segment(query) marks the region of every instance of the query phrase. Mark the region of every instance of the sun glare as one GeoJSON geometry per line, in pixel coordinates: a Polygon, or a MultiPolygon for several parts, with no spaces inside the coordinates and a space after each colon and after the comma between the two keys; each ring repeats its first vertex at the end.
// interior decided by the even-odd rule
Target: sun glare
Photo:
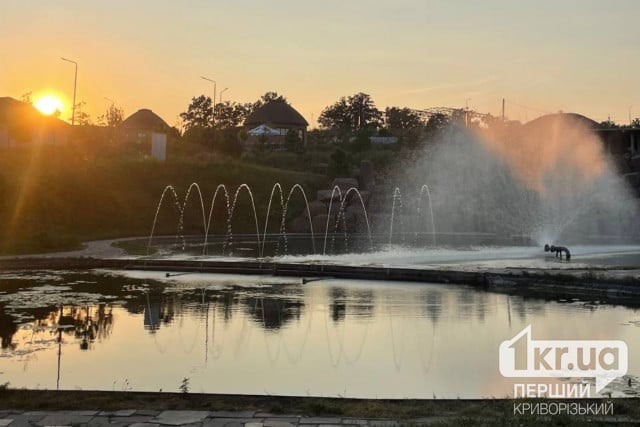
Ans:
{"type": "Polygon", "coordinates": [[[62,101],[58,98],[52,95],[45,95],[35,101],[34,106],[42,113],[46,115],[52,115],[57,112],[61,113],[63,109],[63,105],[62,101]]]}

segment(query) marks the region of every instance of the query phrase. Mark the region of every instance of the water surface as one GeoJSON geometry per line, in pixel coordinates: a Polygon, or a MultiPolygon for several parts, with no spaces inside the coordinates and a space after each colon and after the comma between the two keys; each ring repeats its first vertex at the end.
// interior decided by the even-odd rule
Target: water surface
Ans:
{"type": "MultiPolygon", "coordinates": [[[[179,273],[168,278],[161,272],[99,272],[86,274],[66,272],[7,273],[0,275],[0,384],[9,381],[12,387],[57,389],[176,391],[185,378],[190,392],[365,397],[463,398],[504,397],[512,394],[514,381],[501,376],[498,369],[498,345],[531,323],[534,339],[625,339],[629,348],[629,375],[640,375],[640,311],[632,308],[603,305],[593,301],[548,301],[479,291],[463,286],[326,279],[304,284],[297,278],[179,273]]],[[[633,388],[615,391],[620,395],[634,393],[633,388]]]]}

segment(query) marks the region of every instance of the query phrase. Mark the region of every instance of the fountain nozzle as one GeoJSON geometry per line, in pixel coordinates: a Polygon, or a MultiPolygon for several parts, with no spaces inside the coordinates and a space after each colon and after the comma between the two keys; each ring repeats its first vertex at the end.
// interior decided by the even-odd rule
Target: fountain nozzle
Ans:
{"type": "Polygon", "coordinates": [[[555,252],[555,256],[560,258],[561,260],[564,252],[566,260],[568,261],[571,259],[571,255],[570,251],[567,247],[561,246],[557,246],[546,244],[545,243],[544,250],[546,252],[555,252]]]}

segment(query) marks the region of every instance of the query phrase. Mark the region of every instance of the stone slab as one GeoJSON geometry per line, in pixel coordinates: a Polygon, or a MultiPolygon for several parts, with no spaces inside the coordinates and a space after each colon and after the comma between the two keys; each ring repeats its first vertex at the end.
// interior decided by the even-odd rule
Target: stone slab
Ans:
{"type": "Polygon", "coordinates": [[[396,427],[400,425],[397,421],[389,420],[369,420],[369,425],[373,427],[396,427]]]}
{"type": "Polygon", "coordinates": [[[295,419],[291,419],[284,421],[277,419],[268,419],[264,421],[264,427],[295,427],[297,424],[297,418],[295,419]]]}
{"type": "Polygon", "coordinates": [[[214,421],[218,421],[224,423],[238,423],[242,424],[251,423],[260,423],[264,421],[264,419],[262,418],[254,417],[252,418],[209,418],[209,420],[214,421]]]}
{"type": "Polygon", "coordinates": [[[164,425],[176,425],[180,426],[193,423],[201,422],[211,414],[207,411],[181,411],[170,410],[162,412],[154,419],[150,422],[158,423],[164,425]]]}
{"type": "Polygon", "coordinates": [[[10,418],[6,418],[10,420],[11,420],[10,427],[32,427],[33,425],[27,418],[21,415],[17,415],[19,416],[13,416],[10,418]]]}
{"type": "Polygon", "coordinates": [[[103,411],[99,412],[98,416],[109,416],[122,417],[126,417],[131,416],[137,412],[135,409],[126,409],[128,410],[108,411],[103,411]]]}
{"type": "Polygon", "coordinates": [[[138,414],[128,417],[112,417],[111,420],[116,422],[139,423],[148,423],[155,422],[156,417],[152,416],[147,416],[137,415],[138,414]]]}
{"type": "Polygon", "coordinates": [[[327,417],[302,417],[304,418],[300,418],[299,423],[302,424],[332,424],[337,425],[341,424],[342,420],[341,418],[327,417]]]}
{"type": "Polygon", "coordinates": [[[220,418],[253,418],[257,412],[254,411],[212,411],[209,413],[211,417],[220,418]]]}
{"type": "Polygon", "coordinates": [[[83,424],[87,424],[93,417],[84,415],[74,415],[68,412],[63,411],[50,415],[48,415],[36,422],[37,425],[42,426],[62,426],[83,424]]]}
{"type": "Polygon", "coordinates": [[[299,416],[294,416],[280,415],[282,416],[278,416],[266,417],[264,421],[265,425],[269,422],[281,422],[298,423],[298,422],[300,418],[299,416]]]}
{"type": "Polygon", "coordinates": [[[111,426],[110,420],[109,417],[103,416],[94,416],[89,422],[89,426],[94,427],[111,426]]]}
{"type": "Polygon", "coordinates": [[[146,416],[151,416],[155,417],[159,415],[162,412],[158,410],[137,410],[135,413],[135,415],[146,416]]]}
{"type": "Polygon", "coordinates": [[[1,427],[8,426],[11,422],[12,424],[13,419],[8,419],[2,418],[4,419],[0,419],[0,425],[1,427]]]}

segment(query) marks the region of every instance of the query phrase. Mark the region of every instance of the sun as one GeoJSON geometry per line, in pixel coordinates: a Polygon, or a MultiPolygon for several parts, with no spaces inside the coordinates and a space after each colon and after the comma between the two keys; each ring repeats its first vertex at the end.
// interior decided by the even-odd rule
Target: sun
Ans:
{"type": "Polygon", "coordinates": [[[42,113],[46,115],[53,115],[57,113],[60,114],[63,110],[63,104],[61,100],[55,96],[51,95],[46,95],[41,97],[34,102],[34,106],[42,113]]]}

